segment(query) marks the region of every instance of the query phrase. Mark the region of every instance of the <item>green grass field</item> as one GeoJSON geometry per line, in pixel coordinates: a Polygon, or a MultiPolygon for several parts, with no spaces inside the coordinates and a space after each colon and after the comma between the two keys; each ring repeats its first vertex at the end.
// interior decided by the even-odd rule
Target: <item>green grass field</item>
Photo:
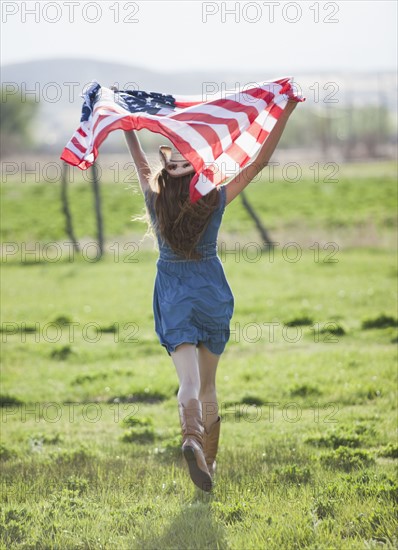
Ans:
{"type": "MultiPolygon", "coordinates": [[[[143,198],[125,184],[103,183],[102,192],[108,253],[97,263],[77,255],[70,262],[64,248],[59,261],[50,261],[54,253],[45,243],[66,242],[59,202],[59,184],[9,182],[2,185],[3,237],[1,428],[2,493],[1,548],[114,549],[297,549],[328,550],[396,548],[398,543],[396,509],[398,499],[396,389],[397,380],[396,257],[396,167],[386,164],[340,167],[338,182],[314,181],[308,176],[296,183],[281,180],[253,182],[246,193],[278,245],[272,255],[260,250],[258,237],[238,198],[227,208],[220,235],[222,263],[236,300],[231,339],[219,364],[218,393],[222,423],[216,487],[210,496],[195,489],[180,455],[180,432],[176,400],[177,378],[170,359],[158,341],[153,327],[152,296],[157,254],[148,239],[141,242],[146,226],[130,218],[142,213],[143,198]],[[25,253],[37,245],[36,255],[25,253]]],[[[86,182],[72,185],[70,195],[77,235],[88,243],[94,234],[90,187],[86,182]]]]}

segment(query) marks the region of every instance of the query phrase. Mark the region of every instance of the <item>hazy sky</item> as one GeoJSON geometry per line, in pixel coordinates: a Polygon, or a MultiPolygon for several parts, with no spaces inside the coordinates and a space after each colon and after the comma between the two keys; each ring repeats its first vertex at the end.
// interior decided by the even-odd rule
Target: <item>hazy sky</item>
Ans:
{"type": "Polygon", "coordinates": [[[327,2],[308,1],[292,2],[256,2],[148,1],[144,2],[110,1],[62,1],[20,2],[2,0],[2,64],[51,57],[86,57],[121,62],[153,70],[168,71],[232,69],[274,71],[278,74],[317,70],[374,70],[395,69],[397,60],[397,3],[393,1],[349,1],[327,2]]]}

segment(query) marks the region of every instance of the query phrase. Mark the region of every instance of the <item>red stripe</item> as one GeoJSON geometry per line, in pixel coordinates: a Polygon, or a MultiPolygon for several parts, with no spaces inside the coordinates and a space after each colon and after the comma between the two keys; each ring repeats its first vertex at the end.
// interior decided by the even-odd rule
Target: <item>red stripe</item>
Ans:
{"type": "Polygon", "coordinates": [[[227,154],[237,163],[241,166],[249,160],[250,158],[247,154],[240,146],[235,143],[234,143],[224,152],[227,154]]]}
{"type": "Polygon", "coordinates": [[[274,82],[281,85],[283,87],[284,84],[289,81],[292,77],[284,77],[286,78],[282,78],[271,82],[274,82]]]}
{"type": "Polygon", "coordinates": [[[280,91],[279,90],[279,94],[286,94],[291,91],[291,85],[288,81],[284,83],[280,91]]]}
{"type": "Polygon", "coordinates": [[[61,159],[74,166],[78,167],[82,170],[87,170],[92,164],[76,156],[71,150],[66,147],[62,153],[60,157],[61,159]]]}
{"type": "Polygon", "coordinates": [[[230,111],[240,113],[244,112],[248,117],[251,122],[257,117],[259,113],[257,109],[253,107],[239,103],[238,101],[223,99],[222,99],[211,102],[211,105],[221,107],[230,111]]]}
{"type": "Polygon", "coordinates": [[[264,101],[268,104],[269,103],[274,99],[275,96],[276,95],[268,90],[265,90],[261,88],[252,88],[254,89],[247,90],[241,93],[249,95],[254,98],[258,99],[262,99],[264,101]]]}
{"type": "Polygon", "coordinates": [[[194,102],[184,101],[176,101],[175,103],[175,107],[184,109],[190,107],[204,103],[201,101],[194,102]]]}
{"type": "Polygon", "coordinates": [[[260,124],[258,124],[255,120],[248,129],[247,133],[254,137],[259,143],[263,143],[268,135],[269,135],[269,132],[263,129],[260,124]]]}
{"type": "Polygon", "coordinates": [[[238,123],[236,119],[231,119],[213,116],[213,115],[202,113],[178,113],[178,114],[167,117],[176,120],[185,121],[189,122],[194,121],[202,122],[210,124],[219,125],[227,125],[232,141],[240,135],[240,131],[238,123]]]}
{"type": "Polygon", "coordinates": [[[201,193],[197,190],[196,186],[197,180],[198,182],[199,175],[197,172],[193,177],[190,183],[190,198],[192,203],[194,203],[202,197],[201,193]]]}
{"type": "Polygon", "coordinates": [[[82,152],[83,156],[86,152],[86,148],[81,145],[79,141],[78,141],[76,137],[72,137],[71,142],[78,150],[82,152]]]}
{"type": "Polygon", "coordinates": [[[87,135],[80,126],[77,130],[78,133],[84,137],[87,137],[87,135]]]}
{"type": "Polygon", "coordinates": [[[102,121],[103,120],[113,115],[109,115],[105,114],[106,115],[99,115],[96,122],[95,123],[93,127],[92,131],[95,132],[98,126],[102,121]]]}
{"type": "Polygon", "coordinates": [[[60,157],[60,159],[61,159],[70,164],[74,166],[77,166],[81,161],[81,159],[76,156],[71,150],[66,147],[65,147],[60,157]]]}
{"type": "Polygon", "coordinates": [[[283,108],[279,107],[279,105],[272,103],[272,104],[267,106],[266,110],[276,119],[278,120],[284,110],[283,108]]]}
{"type": "Polygon", "coordinates": [[[216,131],[208,126],[202,124],[188,123],[188,125],[200,134],[207,142],[209,146],[212,149],[213,157],[216,158],[223,152],[220,141],[219,137],[216,131]]]}

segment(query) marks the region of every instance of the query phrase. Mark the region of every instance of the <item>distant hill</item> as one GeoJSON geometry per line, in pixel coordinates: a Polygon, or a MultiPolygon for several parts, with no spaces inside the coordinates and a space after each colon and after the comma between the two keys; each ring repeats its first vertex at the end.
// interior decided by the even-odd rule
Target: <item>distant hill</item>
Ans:
{"type": "MultiPolygon", "coordinates": [[[[64,145],[78,126],[82,101],[80,94],[85,85],[94,80],[105,86],[116,84],[122,89],[126,87],[175,94],[200,94],[204,91],[223,87],[227,90],[233,88],[237,85],[244,86],[249,83],[265,81],[292,75],[284,72],[278,74],[261,72],[246,74],[241,71],[211,72],[159,73],[142,68],[112,62],[89,59],[58,58],[11,64],[2,67],[1,83],[13,83],[18,92],[26,90],[36,90],[37,99],[40,103],[39,120],[36,132],[37,140],[44,145],[56,149],[64,145]]],[[[396,112],[397,79],[394,72],[370,73],[334,73],[317,71],[312,73],[292,74],[307,100],[306,107],[312,106],[319,109],[358,103],[382,104],[396,112]],[[337,99],[337,103],[324,104],[329,94],[330,99],[337,99]]],[[[120,146],[121,135],[111,135],[102,147],[102,151],[113,150],[120,146]]]]}

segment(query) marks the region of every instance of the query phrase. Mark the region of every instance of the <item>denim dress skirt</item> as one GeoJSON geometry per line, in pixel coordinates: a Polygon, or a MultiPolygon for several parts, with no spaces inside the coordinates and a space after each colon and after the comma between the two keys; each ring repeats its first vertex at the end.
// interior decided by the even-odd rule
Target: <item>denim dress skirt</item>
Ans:
{"type": "MultiPolygon", "coordinates": [[[[153,295],[153,309],[156,333],[162,346],[166,348],[168,355],[180,344],[189,342],[198,346],[201,341],[212,353],[219,355],[223,352],[230,337],[230,323],[234,309],[234,298],[224,272],[223,266],[217,252],[217,237],[225,207],[226,196],[224,187],[219,187],[220,199],[218,208],[213,212],[210,222],[197,247],[203,257],[198,260],[188,260],[176,254],[157,233],[159,255],[153,295]]],[[[153,202],[155,196],[152,191],[146,191],[145,196],[146,204],[152,220],[156,220],[153,202]]]]}

